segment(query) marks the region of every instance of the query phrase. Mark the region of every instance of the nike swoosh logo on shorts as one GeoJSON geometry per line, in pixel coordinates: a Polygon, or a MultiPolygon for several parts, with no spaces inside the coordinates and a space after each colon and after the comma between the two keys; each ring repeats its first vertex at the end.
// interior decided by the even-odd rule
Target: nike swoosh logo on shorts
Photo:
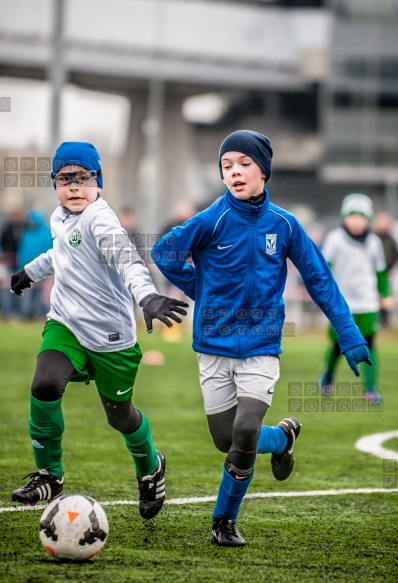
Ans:
{"type": "Polygon", "coordinates": [[[122,395],[126,393],[132,389],[132,387],[129,388],[129,389],[122,391],[118,390],[117,393],[117,395],[122,395]]]}
{"type": "Polygon", "coordinates": [[[218,245],[218,249],[221,250],[226,249],[234,245],[232,244],[230,245],[224,246],[218,245]]]}

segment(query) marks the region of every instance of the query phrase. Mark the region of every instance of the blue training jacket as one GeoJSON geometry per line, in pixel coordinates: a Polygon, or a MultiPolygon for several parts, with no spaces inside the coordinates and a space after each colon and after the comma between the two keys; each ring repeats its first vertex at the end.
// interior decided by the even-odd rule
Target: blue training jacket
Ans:
{"type": "Polygon", "coordinates": [[[228,191],[206,209],[163,236],[155,245],[151,253],[152,259],[167,279],[195,301],[193,325],[193,349],[199,352],[241,359],[255,356],[281,353],[281,340],[285,314],[283,296],[287,275],[286,258],[290,259],[298,269],[309,293],[328,318],[337,334],[341,352],[366,343],[358,328],[322,254],[292,214],[270,202],[267,189],[265,202],[260,207],[254,207],[237,199],[228,191]]]}

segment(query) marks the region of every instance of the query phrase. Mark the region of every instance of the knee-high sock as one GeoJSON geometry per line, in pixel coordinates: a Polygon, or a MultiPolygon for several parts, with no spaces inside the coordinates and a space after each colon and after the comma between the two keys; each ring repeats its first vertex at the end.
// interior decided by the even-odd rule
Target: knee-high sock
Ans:
{"type": "Polygon", "coordinates": [[[362,364],[362,372],[363,372],[367,390],[372,390],[377,388],[376,383],[377,379],[378,365],[378,356],[376,351],[374,347],[369,349],[370,354],[370,358],[373,363],[371,367],[365,363],[362,364]]]}
{"type": "Polygon", "coordinates": [[[221,480],[217,500],[212,515],[213,521],[217,518],[224,517],[236,521],[239,511],[241,503],[246,493],[254,473],[253,471],[249,478],[241,481],[235,478],[228,473],[224,464],[223,475],[221,480]]]}
{"type": "Polygon", "coordinates": [[[284,452],[286,448],[288,440],[286,435],[282,427],[276,426],[262,426],[261,429],[257,448],[257,452],[261,454],[272,453],[276,454],[280,454],[284,452]]]}
{"type": "Polygon", "coordinates": [[[133,458],[135,465],[138,477],[155,473],[159,466],[159,459],[154,445],[150,428],[149,422],[145,415],[140,411],[142,418],[140,426],[132,434],[126,434],[122,433],[127,447],[133,458]]]}
{"type": "Polygon", "coordinates": [[[62,464],[62,448],[61,444],[64,427],[64,423],[61,403],[61,399],[51,402],[38,401],[35,397],[31,396],[31,402],[30,409],[31,415],[29,419],[29,431],[32,442],[36,465],[38,469],[46,469],[50,474],[55,475],[58,479],[62,478],[63,469],[62,464]]]}

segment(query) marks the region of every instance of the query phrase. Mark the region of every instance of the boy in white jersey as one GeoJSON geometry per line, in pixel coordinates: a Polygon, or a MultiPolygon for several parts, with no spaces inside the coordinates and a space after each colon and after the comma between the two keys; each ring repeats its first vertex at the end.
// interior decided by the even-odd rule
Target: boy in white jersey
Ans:
{"type": "Polygon", "coordinates": [[[171,328],[170,318],[178,323],[182,321],[174,312],[185,315],[186,303],[159,295],[147,269],[115,214],[101,196],[103,180],[99,155],[93,145],[82,142],[64,142],[54,155],[52,176],[60,204],[51,217],[53,248],[37,258],[11,277],[11,290],[18,295],[34,281],[39,281],[54,273],[55,279],[51,295],[51,305],[44,331],[31,390],[31,403],[29,425],[37,471],[29,475],[31,481],[12,493],[12,500],[33,505],[44,498],[50,500],[63,494],[62,437],[64,426],[61,402],[67,383],[71,381],[95,381],[109,424],[123,435],[126,445],[134,460],[139,489],[139,506],[141,517],[152,519],[162,507],[165,496],[164,476],[165,456],[154,448],[148,419],[132,405],[133,386],[142,355],[137,340],[132,297],[142,307],[148,333],[152,332],[152,321],[155,317],[171,328]]]}
{"type": "MultiPolygon", "coordinates": [[[[384,254],[381,241],[378,236],[370,232],[370,224],[373,217],[373,204],[371,199],[363,194],[356,193],[345,196],[341,206],[342,225],[328,233],[322,247],[322,251],[332,270],[335,279],[350,308],[357,326],[367,341],[373,366],[364,368],[367,401],[381,402],[381,397],[376,384],[378,358],[373,344],[377,330],[377,318],[381,303],[386,309],[390,309],[392,301],[389,287],[384,254]]],[[[324,395],[332,394],[335,369],[340,356],[340,347],[333,329],[329,327],[329,334],[332,344],[327,353],[324,368],[319,382],[324,395]]]]}

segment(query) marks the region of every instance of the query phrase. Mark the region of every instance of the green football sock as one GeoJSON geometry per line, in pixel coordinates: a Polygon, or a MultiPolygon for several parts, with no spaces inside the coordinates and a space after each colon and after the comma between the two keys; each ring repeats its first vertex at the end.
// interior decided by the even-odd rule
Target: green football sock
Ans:
{"type": "Polygon", "coordinates": [[[371,367],[365,363],[362,364],[362,370],[367,390],[372,390],[376,388],[376,383],[378,368],[378,358],[377,351],[373,347],[369,349],[370,354],[370,358],[373,363],[371,367]]]}
{"type": "Polygon", "coordinates": [[[340,357],[340,354],[336,352],[336,351],[333,345],[328,351],[327,349],[326,357],[325,368],[332,378],[333,377],[338,361],[340,357]]]}
{"type": "Polygon", "coordinates": [[[32,442],[36,465],[38,469],[45,469],[51,474],[55,476],[59,479],[62,479],[63,470],[61,458],[62,458],[62,448],[61,444],[64,427],[63,415],[61,405],[61,399],[51,402],[38,401],[35,397],[31,396],[29,427],[29,431],[32,442]]]}
{"type": "Polygon", "coordinates": [[[142,418],[139,428],[130,434],[122,434],[125,440],[127,448],[133,457],[138,477],[155,473],[159,466],[159,459],[152,438],[149,422],[145,415],[140,411],[142,418]]]}

